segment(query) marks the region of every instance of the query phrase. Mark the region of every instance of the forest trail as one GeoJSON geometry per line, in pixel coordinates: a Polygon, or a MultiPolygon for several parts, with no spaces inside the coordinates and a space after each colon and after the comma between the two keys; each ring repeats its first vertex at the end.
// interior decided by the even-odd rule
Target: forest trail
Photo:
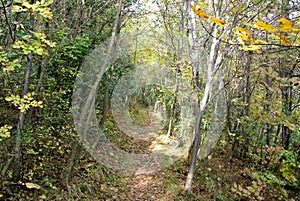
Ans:
{"type": "MultiPolygon", "coordinates": [[[[221,195],[223,191],[230,191],[230,187],[235,180],[238,183],[250,177],[245,172],[245,168],[242,163],[232,158],[231,155],[224,150],[218,150],[210,155],[207,160],[198,162],[198,166],[194,180],[198,180],[197,184],[194,185],[193,190],[197,195],[193,194],[189,195],[183,193],[185,181],[188,170],[188,160],[186,156],[180,158],[167,168],[152,173],[138,174],[130,176],[126,176],[122,181],[126,186],[126,190],[116,190],[113,186],[115,193],[110,200],[147,201],[158,201],[181,200],[205,200],[210,201],[218,200],[216,196],[221,195]],[[225,184],[227,188],[223,188],[225,184]]],[[[162,127],[162,116],[154,112],[150,112],[144,108],[139,108],[139,114],[131,113],[134,124],[137,118],[140,124],[139,132],[143,134],[138,136],[140,137],[131,140],[130,147],[123,147],[126,151],[126,149],[130,152],[140,153],[143,154],[157,152],[163,152],[169,149],[172,150],[172,146],[176,143],[176,139],[161,133],[162,127]]],[[[133,131],[128,129],[126,135],[133,136],[137,133],[127,133],[133,131]]]]}
{"type": "MultiPolygon", "coordinates": [[[[113,186],[115,193],[110,200],[146,201],[161,201],[178,200],[182,196],[184,200],[183,189],[188,168],[187,159],[180,159],[168,168],[151,173],[139,174],[125,177],[122,181],[127,187],[127,191],[116,190],[113,186]]],[[[138,139],[134,140],[129,149],[137,153],[146,153],[163,151],[170,148],[174,142],[173,137],[168,137],[157,132],[161,126],[159,115],[150,112],[146,115],[150,118],[142,120],[149,123],[144,123],[143,128],[139,129],[145,131],[144,136],[140,135],[138,139]],[[146,136],[146,131],[150,132],[150,137],[146,136]]],[[[200,175],[209,176],[205,179],[208,179],[212,169],[216,169],[215,175],[220,184],[215,184],[221,186],[221,181],[220,177],[224,176],[222,170],[220,175],[220,168],[224,168],[224,161],[230,162],[219,154],[216,154],[217,157],[210,158],[209,162],[201,163],[201,168],[199,168],[199,174],[196,178],[200,175]]],[[[214,200],[215,195],[211,195],[213,191],[210,189],[205,189],[202,184],[199,186],[195,185],[196,191],[203,191],[203,200],[214,200]]],[[[238,172],[241,166],[237,166],[228,164],[227,167],[229,167],[227,175],[235,175],[231,172],[238,172]]],[[[199,200],[199,198],[191,198],[188,200],[199,200]]],[[[127,134],[132,136],[136,133],[127,133],[127,134]]],[[[232,182],[231,178],[227,181],[232,182]]]]}
{"type": "Polygon", "coordinates": [[[134,201],[143,200],[155,201],[156,200],[162,200],[162,197],[164,197],[163,180],[164,179],[160,178],[159,174],[144,174],[142,175],[135,175],[130,183],[130,189],[126,195],[126,200],[134,201]]]}
{"type": "Polygon", "coordinates": [[[193,193],[184,195],[183,190],[188,168],[188,164],[186,160],[179,160],[168,168],[154,173],[148,174],[133,175],[132,177],[128,176],[122,180],[127,187],[127,191],[121,190],[116,192],[110,200],[115,201],[119,200],[134,201],[159,201],[182,200],[189,200],[193,201],[200,200],[211,201],[220,200],[216,197],[232,192],[230,188],[234,183],[249,182],[251,178],[247,168],[243,166],[243,165],[240,161],[230,158],[228,154],[218,152],[213,154],[208,160],[199,162],[195,177],[195,184],[193,187],[193,193]]]}
{"type": "MultiPolygon", "coordinates": [[[[163,172],[159,170],[159,172],[140,174],[133,175],[132,177],[126,177],[124,182],[128,184],[128,191],[121,194],[113,196],[113,200],[141,201],[141,200],[154,201],[160,200],[161,201],[168,200],[166,191],[164,188],[164,183],[163,172]]],[[[134,142],[134,148],[130,148],[138,153],[145,153],[156,152],[160,150],[165,149],[171,141],[166,139],[165,138],[165,142],[160,136],[162,135],[157,131],[161,130],[162,124],[162,118],[161,114],[153,112],[148,111],[146,120],[144,119],[147,123],[141,128],[138,130],[144,135],[139,135],[138,139],[134,142]]],[[[136,133],[127,133],[127,135],[134,136],[136,133]]]]}

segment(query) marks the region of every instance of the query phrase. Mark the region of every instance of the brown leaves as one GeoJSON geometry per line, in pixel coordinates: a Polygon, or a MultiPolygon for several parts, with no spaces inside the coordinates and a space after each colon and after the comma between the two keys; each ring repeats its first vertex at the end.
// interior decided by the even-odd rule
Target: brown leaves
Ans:
{"type": "Polygon", "coordinates": [[[231,187],[231,191],[236,194],[242,197],[244,197],[248,198],[252,200],[252,199],[261,201],[265,200],[264,197],[261,196],[262,192],[262,191],[265,186],[261,181],[262,180],[257,180],[259,181],[252,181],[252,183],[249,187],[248,185],[245,189],[242,185],[240,185],[235,182],[234,181],[234,185],[231,187]]]}

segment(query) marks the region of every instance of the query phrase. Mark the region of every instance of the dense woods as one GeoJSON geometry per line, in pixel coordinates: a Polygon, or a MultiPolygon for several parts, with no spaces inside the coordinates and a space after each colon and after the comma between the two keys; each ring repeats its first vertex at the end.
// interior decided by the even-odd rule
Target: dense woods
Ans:
{"type": "Polygon", "coordinates": [[[165,0],[80,0],[0,0],[0,152],[0,200],[288,200],[293,201],[300,200],[300,59],[300,2],[296,0],[205,0],[201,1],[165,0]]]}

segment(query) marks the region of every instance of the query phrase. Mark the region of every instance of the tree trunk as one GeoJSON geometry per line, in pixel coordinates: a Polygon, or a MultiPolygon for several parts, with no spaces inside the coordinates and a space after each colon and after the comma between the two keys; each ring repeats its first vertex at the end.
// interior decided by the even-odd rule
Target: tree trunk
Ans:
{"type": "Polygon", "coordinates": [[[75,139],[72,145],[71,152],[71,154],[68,159],[67,164],[64,171],[63,172],[61,176],[62,181],[61,183],[65,186],[67,186],[70,180],[70,178],[73,172],[74,168],[76,165],[80,157],[82,150],[82,146],[78,144],[78,140],[76,139],[75,139]]]}
{"type": "Polygon", "coordinates": [[[190,165],[189,170],[186,181],[184,191],[190,192],[192,188],[192,184],[194,173],[196,169],[196,163],[198,152],[200,137],[200,126],[202,119],[203,115],[203,111],[200,110],[197,118],[196,123],[194,127],[193,133],[194,137],[193,146],[190,165]]]}
{"type": "Polygon", "coordinates": [[[189,0],[187,2],[187,15],[188,15],[187,19],[188,33],[187,31],[189,42],[189,47],[190,57],[193,74],[193,80],[194,88],[198,91],[200,91],[199,72],[199,61],[198,42],[199,39],[198,39],[196,27],[195,15],[191,9],[190,10],[190,5],[192,2],[193,1],[189,0]]]}
{"type": "Polygon", "coordinates": [[[100,128],[103,128],[104,123],[106,120],[109,109],[109,92],[110,86],[109,84],[111,80],[113,72],[113,66],[112,66],[107,76],[106,82],[107,84],[105,85],[103,101],[102,113],[102,117],[100,123],[100,128]]]}
{"type": "MultiPolygon", "coordinates": [[[[105,58],[101,67],[101,72],[98,74],[103,75],[104,71],[108,65],[113,53],[114,47],[116,44],[118,39],[118,35],[120,27],[120,21],[123,4],[122,0],[119,0],[118,9],[115,20],[111,38],[110,43],[107,49],[107,52],[105,58]]],[[[67,184],[73,171],[74,167],[77,163],[82,147],[78,143],[77,139],[76,138],[72,146],[72,151],[67,163],[66,168],[62,174],[61,179],[62,177],[62,183],[67,184]]],[[[100,76],[99,76],[93,86],[92,90],[89,94],[85,103],[84,109],[82,110],[83,112],[81,121],[83,121],[85,116],[89,116],[87,114],[89,110],[88,108],[90,105],[94,100],[94,96],[96,93],[99,84],[101,80],[101,76],[100,76]]],[[[83,122],[81,123],[83,126],[83,122]]]]}
{"type": "Polygon", "coordinates": [[[189,171],[188,174],[185,186],[184,191],[191,191],[192,187],[192,182],[194,174],[196,167],[196,162],[199,148],[200,134],[200,124],[206,107],[209,100],[210,95],[212,87],[214,75],[218,69],[218,64],[220,64],[220,55],[216,56],[218,52],[217,47],[219,43],[219,39],[217,39],[216,35],[218,30],[216,26],[214,26],[212,36],[214,36],[211,43],[210,52],[207,64],[207,70],[206,83],[202,99],[201,98],[200,105],[198,115],[194,129],[194,138],[193,145],[192,154],[189,171]]]}
{"type": "MultiPolygon", "coordinates": [[[[25,113],[20,111],[18,119],[17,129],[16,138],[15,136],[14,156],[14,162],[13,177],[14,181],[18,181],[21,179],[22,161],[22,152],[21,148],[22,140],[22,130],[24,125],[25,113]]],[[[27,57],[28,61],[27,62],[27,67],[25,77],[24,85],[22,95],[22,97],[26,95],[28,92],[30,80],[30,73],[33,63],[33,56],[32,52],[30,52],[27,57]]],[[[34,18],[32,14],[30,14],[30,31],[32,32],[34,29],[34,18]]],[[[29,4],[33,4],[34,2],[35,1],[31,0],[29,4]]],[[[33,37],[32,34],[31,37],[33,37]]]]}
{"type": "MultiPolygon", "coordinates": [[[[250,78],[251,66],[251,55],[246,54],[246,62],[245,66],[246,76],[245,90],[245,94],[243,102],[245,103],[245,106],[243,110],[245,116],[250,117],[251,98],[252,91],[251,90],[251,82],[250,78]]],[[[247,128],[244,127],[246,126],[242,126],[242,131],[243,139],[245,139],[245,141],[242,146],[241,157],[245,157],[249,149],[249,146],[250,138],[247,132],[247,128]]],[[[248,124],[245,125],[248,126],[248,124]]]]}

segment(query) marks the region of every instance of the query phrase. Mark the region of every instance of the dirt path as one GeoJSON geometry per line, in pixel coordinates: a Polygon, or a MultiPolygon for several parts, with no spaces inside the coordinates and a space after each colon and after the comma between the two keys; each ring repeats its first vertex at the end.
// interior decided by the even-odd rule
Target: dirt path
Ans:
{"type": "Polygon", "coordinates": [[[164,193],[163,186],[163,179],[156,175],[151,174],[153,175],[138,175],[134,177],[130,183],[130,190],[127,194],[126,196],[126,200],[135,201],[143,200],[152,201],[160,200],[164,193]]]}
{"type": "MultiPolygon", "coordinates": [[[[162,172],[155,172],[153,173],[134,175],[130,177],[125,178],[128,187],[128,191],[120,194],[116,196],[113,200],[143,201],[165,201],[164,197],[166,197],[166,193],[164,187],[164,180],[162,172]]],[[[137,139],[133,144],[134,147],[131,147],[131,150],[135,150],[135,152],[140,153],[148,153],[153,152],[156,146],[160,146],[162,145],[159,139],[158,131],[161,130],[161,116],[155,113],[151,112],[149,115],[150,120],[148,125],[144,128],[140,128],[139,131],[141,133],[137,139]]],[[[136,133],[129,134],[132,136],[136,135],[136,133]]]]}

